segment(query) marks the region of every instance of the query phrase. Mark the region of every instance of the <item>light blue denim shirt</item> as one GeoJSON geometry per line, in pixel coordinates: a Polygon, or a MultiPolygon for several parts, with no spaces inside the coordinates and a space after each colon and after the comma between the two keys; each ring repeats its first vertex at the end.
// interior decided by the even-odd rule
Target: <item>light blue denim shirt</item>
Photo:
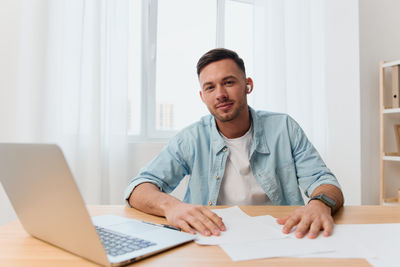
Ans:
{"type": "MultiPolygon", "coordinates": [[[[315,188],[323,184],[331,184],[340,187],[336,178],[326,166],[318,153],[298,124],[289,115],[262,111],[255,111],[249,107],[254,128],[253,137],[253,143],[250,150],[250,165],[255,178],[274,205],[303,205],[304,203],[299,187],[303,190],[306,196],[310,196],[315,188]]],[[[189,177],[187,190],[183,202],[205,205],[216,205],[229,151],[218,131],[215,120],[212,114],[204,117],[198,122],[186,127],[170,140],[167,146],[148,165],[141,169],[138,175],[130,181],[125,192],[125,199],[128,200],[134,188],[141,183],[148,182],[155,184],[162,191],[168,193],[172,192],[187,174],[189,177]]]]}

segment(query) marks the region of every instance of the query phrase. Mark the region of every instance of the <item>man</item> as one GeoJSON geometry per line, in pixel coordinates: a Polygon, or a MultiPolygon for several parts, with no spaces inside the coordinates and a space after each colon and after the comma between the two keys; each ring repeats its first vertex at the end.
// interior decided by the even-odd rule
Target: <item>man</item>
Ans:
{"type": "Polygon", "coordinates": [[[125,196],[131,206],[148,213],[160,216],[165,216],[170,224],[190,233],[199,232],[204,235],[219,235],[225,228],[223,220],[204,205],[305,205],[298,186],[303,189],[304,193],[312,199],[308,204],[299,208],[289,216],[278,219],[278,223],[283,224],[283,233],[289,233],[296,225],[295,234],[299,239],[308,234],[308,238],[316,238],[322,229],[325,237],[332,233],[333,225],[332,215],[343,205],[343,196],[336,178],[325,165],[319,155],[296,122],[289,115],[254,110],[247,105],[247,96],[253,89],[253,80],[246,77],[244,62],[235,52],[225,49],[213,49],[201,57],[197,65],[197,72],[201,88],[200,96],[212,115],[206,116],[199,121],[182,130],[170,140],[168,144],[156,158],[140,171],[139,175],[128,184],[125,196]],[[189,175],[188,187],[183,202],[167,194],[171,192],[185,175],[189,175]]]}

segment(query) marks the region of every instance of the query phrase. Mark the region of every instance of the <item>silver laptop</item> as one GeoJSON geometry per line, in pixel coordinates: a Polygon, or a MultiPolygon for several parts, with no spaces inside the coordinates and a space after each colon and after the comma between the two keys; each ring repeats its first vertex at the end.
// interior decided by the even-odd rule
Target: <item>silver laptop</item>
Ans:
{"type": "Polygon", "coordinates": [[[47,144],[8,144],[0,143],[0,180],[11,202],[20,221],[27,232],[37,238],[78,255],[105,266],[119,266],[127,264],[194,239],[193,235],[140,221],[112,215],[96,216],[91,219],[61,150],[57,145],[47,144]]]}

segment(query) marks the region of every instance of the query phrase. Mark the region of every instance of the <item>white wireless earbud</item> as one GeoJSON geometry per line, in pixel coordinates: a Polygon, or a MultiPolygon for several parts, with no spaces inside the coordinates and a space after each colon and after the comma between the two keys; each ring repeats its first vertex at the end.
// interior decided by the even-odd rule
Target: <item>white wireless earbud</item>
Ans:
{"type": "Polygon", "coordinates": [[[251,90],[251,85],[247,85],[247,92],[249,93],[251,90]]]}

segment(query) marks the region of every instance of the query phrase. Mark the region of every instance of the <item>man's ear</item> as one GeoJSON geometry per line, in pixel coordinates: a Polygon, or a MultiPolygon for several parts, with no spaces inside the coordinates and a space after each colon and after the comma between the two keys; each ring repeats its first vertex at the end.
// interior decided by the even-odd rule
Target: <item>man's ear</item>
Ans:
{"type": "Polygon", "coordinates": [[[246,80],[246,93],[249,94],[253,91],[253,85],[254,87],[253,81],[249,76],[246,80]]]}
{"type": "Polygon", "coordinates": [[[205,103],[204,96],[203,98],[202,90],[199,91],[200,97],[203,103],[205,103]]]}

